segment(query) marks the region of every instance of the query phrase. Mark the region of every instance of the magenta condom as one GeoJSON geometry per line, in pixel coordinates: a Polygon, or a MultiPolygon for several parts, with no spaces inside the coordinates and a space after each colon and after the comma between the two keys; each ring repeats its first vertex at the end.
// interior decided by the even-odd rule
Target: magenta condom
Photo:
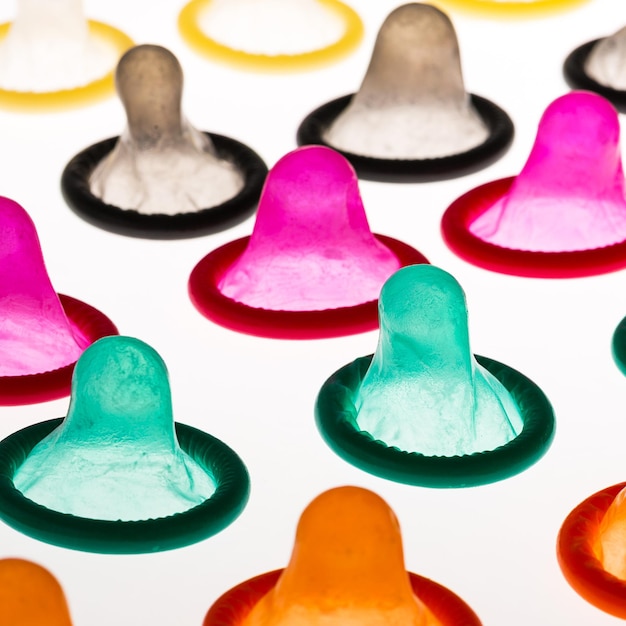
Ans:
{"type": "Polygon", "coordinates": [[[306,146],[288,154],[278,161],[268,176],[261,197],[252,236],[231,242],[207,255],[192,272],[189,283],[190,297],[200,312],[217,323],[240,332],[276,338],[306,339],[337,336],[367,331],[377,327],[377,300],[381,287],[388,277],[404,265],[428,262],[418,251],[396,240],[372,233],[369,228],[353,168],[342,155],[326,147],[306,146]]]}
{"type": "Polygon", "coordinates": [[[558,98],[546,110],[540,122],[535,143],[525,166],[517,177],[498,180],[476,188],[456,200],[443,215],[442,231],[448,246],[457,254],[470,262],[494,271],[524,276],[550,278],[581,277],[614,271],[626,267],[626,202],[624,198],[624,178],[620,153],[618,114],[610,103],[594,93],[577,91],[558,98]]]}
{"type": "Polygon", "coordinates": [[[75,363],[86,347],[100,337],[117,333],[115,326],[102,314],[86,304],[67,296],[60,296],[54,291],[46,270],[35,226],[26,211],[14,201],[0,197],[0,405],[28,404],[69,395],[72,371],[75,363]]]}

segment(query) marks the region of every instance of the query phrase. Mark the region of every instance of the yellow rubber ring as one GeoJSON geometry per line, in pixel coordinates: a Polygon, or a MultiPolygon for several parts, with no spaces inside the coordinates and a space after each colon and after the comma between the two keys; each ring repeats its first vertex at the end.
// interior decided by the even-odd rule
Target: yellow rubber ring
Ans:
{"type": "Polygon", "coordinates": [[[363,35],[363,24],[358,14],[352,9],[338,0],[318,0],[322,4],[341,18],[345,25],[344,33],[338,41],[321,49],[295,54],[278,54],[274,55],[250,53],[232,48],[218,42],[201,30],[199,23],[201,14],[209,7],[211,0],[192,0],[179,12],[178,25],[181,36],[193,50],[209,57],[244,69],[260,71],[297,71],[330,63],[348,54],[360,43],[363,35]]]}
{"type": "Polygon", "coordinates": [[[589,1],[590,0],[510,0],[436,0],[436,3],[443,6],[470,12],[483,14],[488,16],[505,17],[517,17],[530,16],[534,14],[558,12],[559,11],[575,7],[589,1]]]}
{"type": "MultiPolygon", "coordinates": [[[[84,105],[108,97],[115,92],[114,76],[117,60],[116,65],[104,76],[85,85],[75,88],[44,92],[17,91],[0,88],[0,107],[21,110],[34,110],[67,108],[84,105]]],[[[134,45],[133,41],[123,32],[109,25],[94,21],[89,21],[88,25],[91,36],[105,41],[115,47],[120,56],[127,50],[134,45]]],[[[0,24],[0,41],[8,35],[11,26],[11,22],[0,24]]]]}

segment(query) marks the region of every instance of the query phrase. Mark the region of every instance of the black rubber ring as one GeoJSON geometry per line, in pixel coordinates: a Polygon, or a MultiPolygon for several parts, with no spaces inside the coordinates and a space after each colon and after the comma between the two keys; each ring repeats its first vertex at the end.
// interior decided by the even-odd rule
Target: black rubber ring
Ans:
{"type": "Polygon", "coordinates": [[[626,91],[612,88],[602,84],[590,77],[585,68],[587,60],[593,48],[602,39],[598,39],[586,43],[579,47],[569,54],[564,63],[563,68],[563,73],[566,81],[571,88],[576,89],[580,89],[595,92],[608,100],[622,113],[626,113],[626,91]]]}
{"type": "Polygon", "coordinates": [[[233,163],[244,177],[244,186],[236,196],[219,205],[197,211],[172,215],[164,214],[143,214],[131,209],[125,209],[105,203],[91,192],[89,180],[95,168],[113,149],[120,137],[113,137],[94,144],[73,157],[64,169],[61,180],[62,193],[69,207],[80,217],[92,224],[108,231],[130,236],[155,239],[178,239],[195,237],[221,231],[240,223],[255,211],[268,170],[262,159],[249,147],[231,138],[204,132],[213,143],[219,157],[233,163]]]}
{"type": "Polygon", "coordinates": [[[463,176],[484,168],[503,156],[510,146],[514,135],[514,125],[507,113],[490,101],[477,95],[470,94],[471,102],[488,128],[490,134],[483,143],[465,152],[444,157],[421,159],[383,159],[359,155],[339,150],[324,140],[325,132],[350,103],[355,94],[349,94],[325,104],[315,110],[304,119],[297,131],[297,142],[299,146],[311,144],[323,145],[335,150],[344,156],[354,167],[359,178],[373,181],[401,183],[438,181],[463,176]]]}

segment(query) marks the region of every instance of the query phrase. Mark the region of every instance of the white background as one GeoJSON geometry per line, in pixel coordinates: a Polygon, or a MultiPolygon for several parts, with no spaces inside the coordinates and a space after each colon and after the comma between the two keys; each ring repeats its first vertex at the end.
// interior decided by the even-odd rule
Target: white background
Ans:
{"type": "MultiPolygon", "coordinates": [[[[397,185],[361,182],[361,189],[372,230],[407,241],[457,278],[467,293],[473,349],[522,371],[543,388],[556,409],[557,433],[551,449],[539,463],[522,474],[496,484],[464,490],[431,490],[392,483],[366,474],[338,458],[322,441],[313,422],[313,401],[322,382],[340,366],[375,349],[377,333],[311,342],[269,340],[240,335],[212,324],[193,309],[186,292],[187,277],[197,261],[217,246],[252,232],[253,218],[229,231],[192,240],[161,242],[129,238],[104,232],[80,220],[65,205],[59,190],[60,171],[75,153],[98,140],[121,132],[125,121],[122,107],[115,98],[84,109],[41,115],[0,112],[0,192],[27,208],[36,223],[54,288],[89,303],[106,313],[124,334],[140,337],[161,353],[170,371],[176,420],[199,427],[231,445],[245,461],[253,481],[250,502],[240,518],[217,536],[195,545],[165,553],[135,556],[88,554],[45,545],[0,524],[0,556],[18,556],[40,562],[57,576],[66,591],[75,626],[136,625],[199,626],[207,609],[220,594],[240,581],[286,564],[300,511],[321,491],[343,484],[363,485],[382,495],[396,512],[403,530],[407,568],[449,587],[473,607],[486,626],[609,625],[619,622],[578,598],[562,577],[555,558],[555,539],[563,519],[577,503],[599,489],[626,480],[626,380],[611,360],[611,332],[626,313],[626,272],[578,280],[532,280],[499,275],[465,264],[446,248],[439,233],[440,218],[447,205],[467,189],[520,171],[532,144],[539,117],[549,103],[568,89],[561,76],[562,59],[578,44],[613,32],[626,23],[626,7],[616,0],[592,0],[579,8],[543,18],[500,20],[450,13],[457,29],[468,90],[493,100],[509,113],[517,128],[513,147],[500,162],[472,176],[441,183],[397,185]]],[[[294,147],[298,122],[314,107],[358,88],[379,26],[398,1],[351,0],[366,23],[366,38],[356,53],[338,63],[317,71],[282,76],[240,72],[201,58],[187,48],[176,31],[179,0],[85,1],[87,15],[122,28],[137,42],[166,44],[179,58],[186,75],[184,109],[195,127],[235,137],[257,150],[270,166],[294,147]]],[[[28,407],[0,408],[0,437],[37,421],[65,415],[67,399],[28,407]]],[[[0,20],[14,16],[14,2],[0,4],[0,20]]]]}

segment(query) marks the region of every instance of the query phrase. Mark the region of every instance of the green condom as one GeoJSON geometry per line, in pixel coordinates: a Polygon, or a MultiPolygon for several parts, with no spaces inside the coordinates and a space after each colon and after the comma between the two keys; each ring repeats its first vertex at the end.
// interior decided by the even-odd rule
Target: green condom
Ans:
{"type": "MultiPolygon", "coordinates": [[[[166,548],[196,541],[198,537],[186,539],[185,514],[197,515],[206,512],[204,537],[212,534],[234,519],[244,506],[248,492],[247,472],[238,457],[222,443],[206,434],[173,421],[171,397],[166,367],[159,355],[148,345],[135,338],[115,336],[101,339],[87,349],[77,363],[72,382],[72,396],[67,417],[44,437],[33,434],[40,424],[11,436],[26,436],[31,446],[22,463],[15,461],[16,470],[12,477],[14,488],[23,497],[25,509],[31,501],[51,514],[69,514],[68,519],[115,522],[122,535],[112,534],[113,544],[116,536],[121,539],[120,546],[107,545],[106,534],[95,542],[100,546],[81,547],[98,551],[140,551],[166,548]],[[137,522],[157,525],[167,519],[180,521],[171,536],[136,545],[125,544],[123,525],[137,522]],[[180,445],[177,436],[182,431],[186,445],[180,445]]],[[[0,444],[0,478],[5,468],[5,454],[11,454],[10,438],[0,444]]],[[[68,533],[61,531],[62,537],[44,538],[36,527],[34,535],[66,546],[68,533]]],[[[0,492],[0,513],[11,523],[11,516],[2,510],[5,492],[0,492]]],[[[18,527],[24,521],[20,512],[18,527]]]]}
{"type": "Polygon", "coordinates": [[[466,302],[463,290],[451,275],[433,265],[406,266],[393,274],[383,286],[379,300],[380,336],[374,356],[363,357],[340,369],[323,385],[317,401],[316,416],[321,433],[332,448],[349,461],[375,474],[405,483],[435,487],[461,487],[491,482],[521,471],[541,457],[551,442],[554,430],[554,416],[548,400],[536,385],[512,368],[484,357],[475,357],[470,348],[466,302]]]}
{"type": "Polygon", "coordinates": [[[477,362],[470,349],[467,309],[464,293],[457,281],[449,274],[434,266],[421,265],[406,268],[395,273],[384,285],[379,301],[380,333],[377,351],[359,389],[356,400],[358,426],[374,437],[408,452],[417,451],[426,455],[461,455],[493,449],[510,441],[522,431],[522,420],[514,400],[499,380],[477,362]]]}

